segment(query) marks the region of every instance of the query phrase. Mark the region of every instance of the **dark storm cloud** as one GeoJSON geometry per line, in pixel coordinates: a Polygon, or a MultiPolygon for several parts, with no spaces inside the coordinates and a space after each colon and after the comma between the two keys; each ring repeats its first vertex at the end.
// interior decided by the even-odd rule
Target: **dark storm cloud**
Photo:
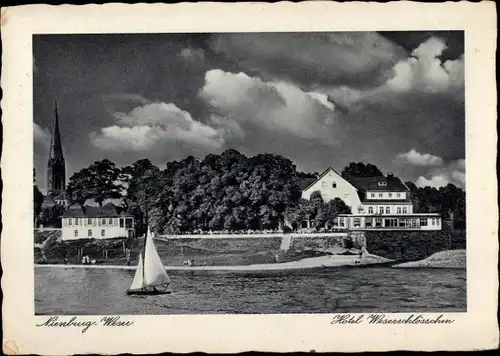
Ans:
{"type": "Polygon", "coordinates": [[[447,47],[440,57],[443,62],[450,59],[453,60],[459,58],[464,52],[464,31],[417,31],[413,32],[403,31],[387,31],[385,32],[377,32],[381,35],[403,47],[409,54],[422,43],[433,37],[437,37],[443,39],[447,47]]]}
{"type": "Polygon", "coordinates": [[[403,58],[405,54],[404,50],[393,42],[375,33],[357,32],[347,32],[343,33],[257,33],[223,34],[215,35],[210,39],[211,47],[214,52],[221,54],[248,72],[257,73],[267,78],[281,77],[306,86],[318,83],[329,85],[349,85],[355,87],[362,87],[380,84],[386,80],[390,70],[397,60],[403,58]]]}

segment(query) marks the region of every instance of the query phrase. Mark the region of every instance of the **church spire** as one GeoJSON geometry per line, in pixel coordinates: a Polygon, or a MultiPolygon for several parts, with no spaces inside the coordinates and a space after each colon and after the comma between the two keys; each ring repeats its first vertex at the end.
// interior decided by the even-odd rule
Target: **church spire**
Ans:
{"type": "Polygon", "coordinates": [[[55,119],[54,128],[53,132],[51,145],[50,150],[50,154],[49,158],[54,159],[64,159],[63,156],[61,139],[59,127],[59,119],[58,114],[57,101],[55,101],[55,119]]]}
{"type": "Polygon", "coordinates": [[[64,191],[66,186],[66,181],[65,162],[62,149],[61,137],[59,127],[59,121],[57,105],[57,100],[55,103],[55,116],[54,127],[50,149],[47,171],[47,190],[49,195],[53,195],[58,194],[64,191]]]}

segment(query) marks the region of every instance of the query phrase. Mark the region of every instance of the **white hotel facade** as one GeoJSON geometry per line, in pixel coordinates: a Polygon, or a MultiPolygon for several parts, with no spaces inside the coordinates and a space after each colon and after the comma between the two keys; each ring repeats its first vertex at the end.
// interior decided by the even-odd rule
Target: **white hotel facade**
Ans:
{"type": "Polygon", "coordinates": [[[312,193],[316,191],[320,192],[325,202],[338,198],[342,199],[351,209],[352,214],[342,214],[335,219],[334,228],[354,230],[442,230],[442,219],[440,215],[435,213],[414,213],[410,189],[398,178],[389,173],[387,176],[375,177],[352,177],[345,179],[332,168],[328,168],[318,178],[305,183],[302,190],[302,198],[309,199],[312,193]]]}

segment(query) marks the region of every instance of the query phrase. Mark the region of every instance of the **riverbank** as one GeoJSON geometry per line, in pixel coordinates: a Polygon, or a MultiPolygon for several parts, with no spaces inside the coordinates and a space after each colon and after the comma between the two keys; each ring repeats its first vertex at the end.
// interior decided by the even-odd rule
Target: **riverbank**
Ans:
{"type": "MultiPolygon", "coordinates": [[[[374,255],[368,254],[363,257],[348,255],[333,255],[309,258],[291,262],[262,264],[244,265],[220,266],[164,266],[166,270],[179,270],[202,271],[255,271],[278,270],[303,269],[327,267],[361,266],[376,265],[389,263],[393,261],[374,255]]],[[[78,265],[74,264],[70,265],[58,264],[36,264],[35,268],[66,268],[70,269],[74,268],[93,269],[122,269],[135,270],[136,266],[116,265],[78,265]]]]}
{"type": "Polygon", "coordinates": [[[444,251],[438,252],[422,260],[409,262],[396,265],[392,266],[395,268],[455,268],[466,269],[466,250],[450,250],[448,251],[444,251]]]}

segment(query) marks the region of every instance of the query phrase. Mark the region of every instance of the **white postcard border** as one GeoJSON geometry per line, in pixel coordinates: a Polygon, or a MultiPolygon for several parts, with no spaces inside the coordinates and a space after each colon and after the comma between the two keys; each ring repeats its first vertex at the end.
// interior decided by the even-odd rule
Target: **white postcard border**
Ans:
{"type": "MultiPolygon", "coordinates": [[[[4,352],[9,353],[58,355],[72,353],[126,353],[187,352],[199,351],[222,353],[249,351],[314,351],[455,350],[468,350],[494,347],[498,342],[498,327],[496,319],[498,283],[497,261],[498,245],[498,217],[496,175],[496,114],[495,59],[496,29],[495,6],[494,2],[426,4],[405,2],[380,3],[352,3],[309,2],[268,4],[258,3],[221,4],[209,3],[162,5],[128,5],[118,4],[78,6],[66,5],[56,7],[43,5],[2,8],[3,65],[1,83],[5,95],[2,102],[4,133],[2,164],[3,190],[2,268],[4,352]],[[34,316],[34,297],[32,193],[33,136],[32,113],[32,34],[51,33],[111,33],[201,32],[337,31],[409,30],[465,30],[466,135],[467,237],[468,313],[446,313],[445,317],[456,320],[451,324],[421,325],[377,325],[361,324],[331,325],[332,315],[201,315],[125,316],[121,318],[135,322],[131,327],[94,327],[85,333],[73,328],[50,328],[38,327],[47,317],[34,316]]],[[[103,316],[84,316],[88,320],[99,320],[103,316]]],[[[386,314],[392,317],[401,318],[410,314],[386,314]]]]}

